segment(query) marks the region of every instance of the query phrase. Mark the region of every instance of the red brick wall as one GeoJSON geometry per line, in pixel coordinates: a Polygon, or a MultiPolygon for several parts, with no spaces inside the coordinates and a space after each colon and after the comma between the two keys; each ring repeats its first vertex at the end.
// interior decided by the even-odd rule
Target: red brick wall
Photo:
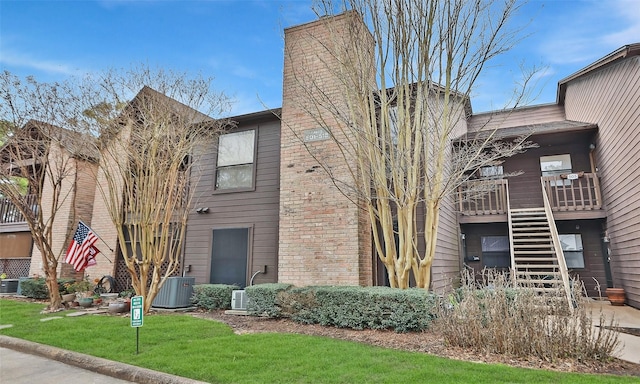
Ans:
{"type": "MultiPolygon", "coordinates": [[[[338,129],[341,123],[335,120],[330,112],[325,110],[309,96],[308,91],[321,92],[326,100],[340,107],[346,106],[342,84],[336,74],[334,57],[325,50],[342,31],[346,35],[348,29],[361,22],[355,13],[348,13],[329,19],[325,18],[285,30],[285,52],[281,144],[280,214],[279,229],[279,281],[299,285],[372,285],[372,279],[370,226],[368,217],[358,205],[346,198],[334,184],[325,169],[330,169],[334,177],[346,181],[350,180],[349,169],[345,164],[355,164],[352,158],[342,155],[335,141],[330,138],[322,140],[304,142],[304,133],[327,124],[338,141],[345,140],[338,129]],[[324,123],[319,122],[319,117],[326,119],[324,123]]],[[[362,29],[361,48],[365,49],[372,40],[366,29],[362,29]]]]}

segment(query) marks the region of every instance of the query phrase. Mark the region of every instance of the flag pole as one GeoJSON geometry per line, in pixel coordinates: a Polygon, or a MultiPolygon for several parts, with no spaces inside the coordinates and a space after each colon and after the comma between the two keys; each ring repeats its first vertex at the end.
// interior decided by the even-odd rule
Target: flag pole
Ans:
{"type": "MultiPolygon", "coordinates": [[[[80,220],[80,222],[92,231],[98,239],[102,241],[112,253],[113,252],[115,251],[110,247],[108,243],[107,244],[100,235],[94,230],[89,226],[84,223],[84,222],[80,220]]],[[[103,254],[103,258],[104,257],[111,263],[113,263],[110,259],[103,254]]]]}

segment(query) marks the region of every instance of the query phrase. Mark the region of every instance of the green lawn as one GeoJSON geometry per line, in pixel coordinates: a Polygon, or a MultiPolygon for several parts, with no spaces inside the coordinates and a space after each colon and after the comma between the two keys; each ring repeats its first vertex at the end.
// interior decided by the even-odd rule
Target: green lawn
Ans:
{"type": "Polygon", "coordinates": [[[156,370],[215,383],[485,383],[638,383],[638,378],[597,375],[570,374],[455,361],[417,353],[397,351],[327,338],[284,334],[252,334],[237,336],[225,324],[178,314],[145,316],[144,325],[140,330],[140,354],[136,355],[135,329],[130,327],[128,317],[95,316],[66,317],[41,323],[40,318],[55,316],[65,316],[66,312],[49,315],[40,315],[44,305],[0,299],[0,324],[14,324],[12,328],[0,330],[1,334],[20,338],[156,370]]]}

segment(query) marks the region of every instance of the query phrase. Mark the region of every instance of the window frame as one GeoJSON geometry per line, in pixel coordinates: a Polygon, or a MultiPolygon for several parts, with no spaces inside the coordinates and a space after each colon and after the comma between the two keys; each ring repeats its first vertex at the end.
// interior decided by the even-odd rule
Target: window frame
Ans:
{"type": "Polygon", "coordinates": [[[215,155],[215,163],[213,179],[213,194],[219,194],[240,192],[255,191],[256,185],[257,154],[258,138],[258,128],[249,128],[247,129],[237,130],[220,135],[218,138],[215,155]],[[242,163],[220,166],[218,165],[219,159],[219,154],[220,138],[225,137],[223,136],[248,132],[253,131],[253,144],[252,163],[242,163]],[[221,189],[217,187],[219,170],[222,169],[235,167],[251,165],[251,186],[247,186],[227,188],[223,188],[221,189]]]}
{"type": "Polygon", "coordinates": [[[478,169],[478,174],[480,179],[486,180],[493,179],[500,179],[504,177],[504,169],[503,165],[498,164],[496,165],[491,165],[483,166],[478,169]]]}
{"type": "Polygon", "coordinates": [[[579,233],[569,233],[565,234],[559,234],[558,236],[562,249],[563,253],[565,257],[565,262],[568,269],[586,269],[586,265],[584,255],[584,247],[581,234],[579,233]],[[564,244],[561,240],[563,236],[573,236],[575,240],[574,241],[575,245],[579,245],[579,249],[573,250],[566,250],[564,244]],[[581,259],[581,266],[570,266],[567,259],[567,253],[574,255],[580,255],[581,259]]]}
{"type": "Polygon", "coordinates": [[[497,235],[489,235],[487,236],[481,236],[480,239],[482,262],[483,267],[490,268],[511,268],[511,260],[510,245],[509,236],[497,235]],[[492,238],[499,238],[503,241],[506,241],[507,248],[494,251],[492,250],[485,250],[485,239],[489,239],[492,238]],[[494,257],[502,257],[506,258],[507,265],[498,265],[496,264],[488,265],[485,259],[489,256],[494,257]]]}
{"type": "MultiPolygon", "coordinates": [[[[540,156],[539,161],[541,173],[542,177],[554,176],[564,174],[568,174],[573,172],[573,166],[571,160],[571,154],[567,153],[563,154],[546,156],[540,156]],[[570,168],[563,168],[551,170],[545,170],[543,167],[543,161],[548,163],[552,161],[560,161],[563,166],[566,160],[567,164],[570,168]]],[[[552,180],[550,184],[552,186],[566,186],[571,185],[571,180],[567,179],[561,180],[552,180]]]]}

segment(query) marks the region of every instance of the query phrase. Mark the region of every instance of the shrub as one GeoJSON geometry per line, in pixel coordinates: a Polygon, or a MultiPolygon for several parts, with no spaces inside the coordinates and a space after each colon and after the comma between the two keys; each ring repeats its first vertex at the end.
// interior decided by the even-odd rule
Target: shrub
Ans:
{"type": "Polygon", "coordinates": [[[274,318],[278,318],[283,316],[282,309],[278,295],[293,286],[291,284],[275,283],[267,283],[246,287],[245,290],[248,298],[247,309],[248,313],[252,315],[266,316],[274,318]]]}
{"type": "Polygon", "coordinates": [[[282,314],[287,314],[295,321],[303,323],[311,323],[357,329],[392,329],[398,332],[417,331],[427,329],[432,319],[436,301],[433,295],[422,289],[412,289],[404,290],[385,287],[348,287],[311,287],[293,288],[279,293],[277,298],[282,314]]]}
{"type": "MultiPolygon", "coordinates": [[[[617,334],[602,327],[594,327],[592,317],[585,304],[589,299],[582,295],[582,286],[578,280],[573,281],[574,309],[569,307],[563,287],[548,290],[544,295],[540,295],[532,285],[513,289],[507,275],[485,271],[483,275],[483,288],[478,288],[472,275],[467,274],[463,280],[463,285],[456,293],[449,296],[442,306],[436,323],[447,344],[471,349],[479,353],[496,353],[528,358],[532,356],[549,361],[553,361],[559,358],[574,358],[582,360],[605,360],[611,357],[618,344],[617,334]]],[[[601,313],[600,322],[603,326],[604,319],[601,313]]],[[[609,325],[614,325],[612,319],[609,325]]]]}
{"type": "Polygon", "coordinates": [[[194,293],[191,299],[192,304],[207,310],[220,309],[231,309],[231,301],[232,291],[241,288],[237,285],[215,284],[202,284],[194,286],[194,293]]]}
{"type": "MultiPolygon", "coordinates": [[[[35,299],[40,299],[44,300],[49,298],[49,292],[44,278],[36,278],[34,279],[27,279],[20,282],[21,294],[27,297],[35,299]]],[[[70,279],[58,279],[58,286],[60,294],[66,294],[65,284],[66,285],[74,280],[70,279]]]]}

